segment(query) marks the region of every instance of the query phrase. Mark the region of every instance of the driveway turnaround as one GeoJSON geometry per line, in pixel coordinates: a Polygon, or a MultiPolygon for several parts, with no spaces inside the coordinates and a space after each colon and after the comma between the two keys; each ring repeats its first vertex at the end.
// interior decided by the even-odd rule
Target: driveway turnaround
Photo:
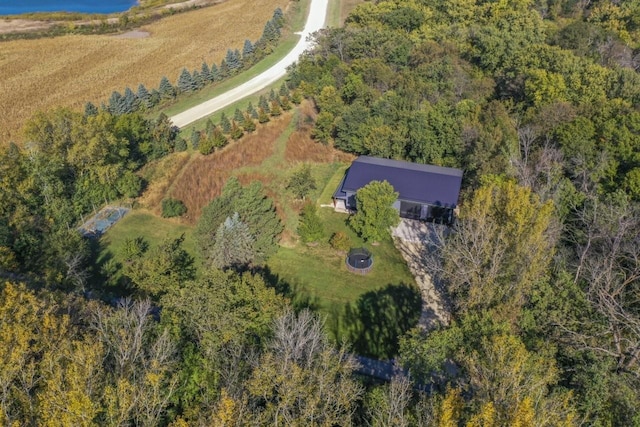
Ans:
{"type": "Polygon", "coordinates": [[[287,67],[296,62],[300,55],[313,44],[308,36],[324,27],[328,4],[328,0],[311,0],[310,11],[304,28],[300,35],[300,39],[293,49],[281,60],[273,66],[254,78],[220,95],[206,101],[170,118],[174,125],[181,128],[202,118],[206,117],[219,110],[239,100],[257,92],[267,87],[286,75],[287,67]]]}

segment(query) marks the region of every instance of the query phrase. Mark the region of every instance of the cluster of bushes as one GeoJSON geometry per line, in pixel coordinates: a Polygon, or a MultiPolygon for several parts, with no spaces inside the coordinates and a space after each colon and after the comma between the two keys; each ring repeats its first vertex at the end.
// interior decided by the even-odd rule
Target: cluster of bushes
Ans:
{"type": "MultiPolygon", "coordinates": [[[[190,71],[184,67],[175,84],[172,84],[166,76],[161,77],[158,88],[149,90],[141,83],[135,92],[130,87],[126,87],[123,93],[113,91],[107,103],[102,103],[101,108],[115,115],[125,114],[152,108],[165,100],[175,99],[179,94],[197,91],[210,84],[222,81],[250,67],[273,51],[279,40],[285,21],[284,15],[281,9],[277,8],[274,12],[272,17],[265,25],[262,36],[255,42],[245,40],[242,52],[238,49],[228,49],[225,57],[218,66],[214,63],[210,65],[204,60],[199,70],[190,71]]],[[[96,106],[89,101],[85,106],[85,113],[91,113],[97,110],[96,106]]]]}

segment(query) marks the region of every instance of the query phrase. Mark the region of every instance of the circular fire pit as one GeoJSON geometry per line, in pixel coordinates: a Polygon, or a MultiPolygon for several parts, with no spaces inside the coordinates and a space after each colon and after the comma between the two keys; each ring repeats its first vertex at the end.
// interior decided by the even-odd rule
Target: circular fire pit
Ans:
{"type": "Polygon", "coordinates": [[[373,263],[373,256],[367,249],[363,248],[355,248],[350,250],[346,258],[346,263],[347,269],[351,272],[361,274],[367,274],[371,270],[373,263]]]}

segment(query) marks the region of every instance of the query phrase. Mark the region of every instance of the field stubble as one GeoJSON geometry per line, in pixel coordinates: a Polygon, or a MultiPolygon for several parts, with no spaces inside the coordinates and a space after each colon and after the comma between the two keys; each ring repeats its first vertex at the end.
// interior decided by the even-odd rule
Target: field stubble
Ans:
{"type": "Polygon", "coordinates": [[[86,102],[90,101],[97,105],[106,101],[115,89],[122,93],[127,86],[136,91],[139,84],[143,84],[150,90],[157,87],[162,76],[166,76],[174,84],[183,66],[190,70],[199,69],[203,61],[219,64],[229,47],[241,49],[245,39],[256,41],[276,7],[286,8],[288,0],[229,0],[224,3],[171,16],[139,29],[151,34],[144,38],[120,38],[110,35],[72,35],[46,39],[9,41],[1,44],[0,63],[0,143],[5,144],[11,141],[21,141],[20,128],[36,111],[62,106],[82,110],[86,102]]]}

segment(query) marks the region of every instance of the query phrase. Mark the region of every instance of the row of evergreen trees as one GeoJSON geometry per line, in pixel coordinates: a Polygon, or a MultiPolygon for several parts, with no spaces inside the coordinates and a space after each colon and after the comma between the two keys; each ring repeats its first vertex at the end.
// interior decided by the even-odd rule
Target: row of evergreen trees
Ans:
{"type": "MultiPolygon", "coordinates": [[[[142,83],[138,85],[137,93],[127,86],[122,94],[118,91],[113,91],[107,103],[102,103],[101,108],[115,115],[125,114],[152,108],[164,100],[174,99],[178,94],[193,92],[201,89],[207,85],[218,82],[237,74],[241,71],[250,67],[273,51],[279,40],[285,21],[284,15],[281,9],[277,8],[274,12],[272,17],[265,25],[262,36],[254,43],[246,39],[241,53],[239,49],[228,49],[225,57],[218,66],[214,63],[210,65],[204,60],[199,70],[188,71],[185,67],[181,72],[174,86],[166,76],[162,77],[157,89],[148,90],[142,83]]],[[[85,106],[85,115],[95,115],[99,109],[91,102],[87,102],[85,106]]]]}
{"type": "Polygon", "coordinates": [[[206,155],[211,153],[216,149],[226,146],[230,138],[234,140],[240,139],[246,133],[250,133],[256,130],[256,122],[262,124],[270,121],[270,117],[276,117],[291,109],[293,104],[299,104],[302,99],[299,91],[291,91],[284,81],[277,92],[273,88],[267,96],[261,95],[258,102],[257,108],[250,102],[244,112],[237,107],[231,119],[223,112],[218,124],[214,124],[212,120],[208,118],[204,130],[193,129],[190,138],[192,148],[206,155]]]}

